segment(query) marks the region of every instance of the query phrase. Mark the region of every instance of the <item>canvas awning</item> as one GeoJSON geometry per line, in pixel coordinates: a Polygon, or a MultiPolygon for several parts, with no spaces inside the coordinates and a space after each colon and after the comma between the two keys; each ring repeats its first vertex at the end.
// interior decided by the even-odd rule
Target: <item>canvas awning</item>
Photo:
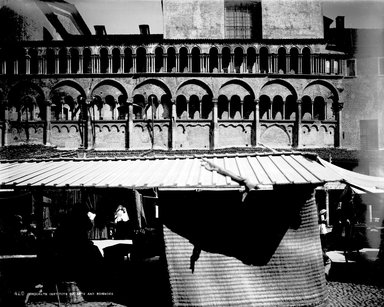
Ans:
{"type": "Polygon", "coordinates": [[[335,176],[340,176],[341,180],[339,181],[349,184],[352,188],[371,193],[384,193],[384,177],[379,177],[366,175],[351,171],[345,169],[332,164],[320,158],[318,158],[322,165],[328,169],[330,173],[333,172],[335,176]]]}
{"type": "Polygon", "coordinates": [[[341,178],[336,172],[329,172],[327,168],[318,162],[313,155],[306,155],[299,153],[275,153],[271,154],[231,154],[199,156],[170,156],[136,157],[121,159],[60,159],[17,161],[6,161],[0,163],[0,188],[31,187],[115,187],[144,188],[156,187],[163,189],[237,189],[244,188],[229,176],[223,176],[214,170],[210,171],[203,164],[203,158],[222,168],[227,170],[252,182],[260,189],[272,189],[274,185],[295,184],[323,184],[328,181],[337,181],[341,178]]]}

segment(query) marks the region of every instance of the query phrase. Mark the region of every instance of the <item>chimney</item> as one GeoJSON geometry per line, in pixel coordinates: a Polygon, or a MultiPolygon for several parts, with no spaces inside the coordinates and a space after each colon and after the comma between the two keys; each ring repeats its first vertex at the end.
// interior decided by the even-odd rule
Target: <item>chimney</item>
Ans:
{"type": "Polygon", "coordinates": [[[100,36],[107,35],[106,30],[104,25],[94,25],[95,33],[96,36],[100,36]]]}
{"type": "Polygon", "coordinates": [[[342,16],[337,16],[336,19],[336,29],[341,30],[345,29],[344,28],[344,18],[346,17],[342,16]]]}
{"type": "Polygon", "coordinates": [[[145,24],[141,24],[143,25],[139,25],[140,34],[143,35],[149,35],[150,33],[149,25],[145,24]]]}

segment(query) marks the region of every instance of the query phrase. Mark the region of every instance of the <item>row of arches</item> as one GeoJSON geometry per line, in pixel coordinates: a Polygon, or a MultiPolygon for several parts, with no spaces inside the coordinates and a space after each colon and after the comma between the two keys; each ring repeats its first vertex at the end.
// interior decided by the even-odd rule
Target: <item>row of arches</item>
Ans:
{"type": "Polygon", "coordinates": [[[96,54],[91,47],[79,48],[33,48],[25,49],[21,47],[11,52],[0,50],[1,74],[76,74],[113,73],[157,73],[161,72],[218,73],[267,73],[300,74],[345,74],[348,70],[346,66],[348,62],[339,55],[331,54],[312,54],[309,47],[300,48],[294,47],[289,48],[281,47],[275,53],[271,53],[268,47],[264,46],[257,49],[253,47],[244,48],[240,46],[234,48],[226,47],[218,48],[214,46],[210,48],[208,53],[203,53],[199,45],[191,48],[183,47],[177,49],[173,47],[164,48],[159,46],[155,48],[150,53],[144,46],[136,49],[115,47],[101,47],[96,54]]]}
{"type": "MultiPolygon", "coordinates": [[[[232,80],[224,83],[215,96],[208,85],[198,80],[188,80],[179,85],[173,95],[166,84],[159,80],[146,80],[136,86],[130,96],[130,100],[133,104],[135,119],[169,119],[172,115],[172,103],[176,104],[176,115],[178,119],[212,119],[213,104],[216,98],[218,105],[218,118],[231,120],[254,119],[255,105],[255,99],[259,101],[260,118],[267,120],[295,120],[298,98],[301,97],[302,115],[304,120],[322,120],[333,119],[332,105],[339,100],[336,89],[329,84],[321,80],[310,82],[299,97],[292,85],[282,80],[272,80],[265,83],[255,96],[254,90],[246,83],[240,80],[232,80]]],[[[128,96],[124,86],[114,80],[104,80],[94,87],[88,100],[92,117],[97,120],[109,120],[126,119],[128,115],[128,96]]],[[[47,97],[51,102],[52,118],[56,120],[73,120],[79,117],[81,105],[86,96],[84,89],[74,81],[66,80],[55,85],[47,97]]],[[[18,113],[29,113],[28,119],[44,118],[45,102],[45,96],[41,88],[31,83],[21,83],[9,91],[8,100],[9,104],[18,113]]]]}

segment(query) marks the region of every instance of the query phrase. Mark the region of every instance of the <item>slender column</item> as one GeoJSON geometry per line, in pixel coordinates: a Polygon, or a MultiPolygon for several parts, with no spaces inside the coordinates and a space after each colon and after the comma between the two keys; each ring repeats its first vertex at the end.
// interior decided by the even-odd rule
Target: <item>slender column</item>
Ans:
{"type": "Polygon", "coordinates": [[[253,72],[257,73],[260,73],[260,57],[257,53],[255,60],[255,71],[253,72]]]}
{"type": "Polygon", "coordinates": [[[2,60],[1,63],[1,74],[6,74],[6,60],[2,60]]]}
{"type": "Polygon", "coordinates": [[[335,137],[335,147],[339,147],[343,144],[341,144],[342,136],[342,126],[341,119],[343,104],[345,103],[339,102],[334,102],[332,106],[332,109],[335,115],[336,122],[335,137]]]}
{"type": "Polygon", "coordinates": [[[177,118],[176,103],[175,99],[171,99],[171,118],[170,116],[171,121],[170,125],[171,129],[170,142],[169,141],[170,149],[174,150],[175,149],[176,149],[177,128],[177,118]]]}
{"type": "Polygon", "coordinates": [[[132,54],[133,68],[133,73],[137,73],[137,56],[135,53],[133,56],[132,54]]]}
{"type": "Polygon", "coordinates": [[[67,73],[70,74],[72,73],[71,68],[72,68],[71,65],[71,56],[69,53],[67,56],[67,73]]]}
{"type": "Polygon", "coordinates": [[[315,70],[314,67],[314,61],[315,63],[314,59],[314,55],[312,53],[310,56],[310,74],[313,74],[315,70]]]}
{"type": "Polygon", "coordinates": [[[18,61],[16,58],[13,62],[13,74],[16,75],[18,74],[18,61]]]}
{"type": "Polygon", "coordinates": [[[83,58],[83,54],[80,54],[79,57],[79,74],[83,74],[83,64],[84,66],[83,58]]]}
{"type": "Polygon", "coordinates": [[[243,71],[241,72],[245,73],[248,73],[248,67],[247,60],[247,56],[245,53],[243,56],[243,64],[242,62],[243,66],[243,71]]]}
{"type": "Polygon", "coordinates": [[[9,118],[9,111],[8,102],[7,100],[3,100],[2,103],[2,107],[4,122],[2,132],[1,144],[0,145],[3,147],[9,145],[9,133],[10,129],[9,118]]]}
{"type": "Polygon", "coordinates": [[[208,54],[207,56],[207,67],[206,72],[210,72],[210,58],[208,54]]]}
{"type": "Polygon", "coordinates": [[[109,54],[108,57],[108,73],[112,73],[113,64],[112,61],[112,55],[109,54]]]}
{"type": "MultiPolygon", "coordinates": [[[[30,74],[31,73],[30,68],[31,64],[30,66],[30,57],[28,54],[26,57],[26,74],[30,74]]],[[[58,65],[58,57],[57,59],[57,67],[58,65]]],[[[6,73],[6,66],[5,64],[5,70],[4,70],[6,73]]]]}
{"type": "Polygon", "coordinates": [[[118,72],[120,73],[124,73],[125,71],[125,56],[123,52],[121,55],[120,53],[120,67],[118,72]]]}
{"type": "Polygon", "coordinates": [[[271,73],[272,71],[271,66],[272,68],[272,55],[270,54],[268,54],[268,58],[267,62],[268,66],[268,72],[271,73]]]}
{"type": "Polygon", "coordinates": [[[302,58],[303,60],[302,54],[299,54],[298,57],[298,74],[302,74],[302,58]]]}
{"type": "Polygon", "coordinates": [[[201,54],[199,56],[199,62],[200,72],[203,73],[204,71],[204,56],[205,55],[201,54]]]}
{"type": "Polygon", "coordinates": [[[192,72],[192,55],[190,54],[188,54],[188,72],[192,72]]]}
{"type": "Polygon", "coordinates": [[[91,55],[91,72],[93,75],[96,71],[96,69],[95,65],[96,67],[96,62],[95,55],[91,55]]]}
{"type": "Polygon", "coordinates": [[[244,113],[244,100],[241,100],[240,105],[241,108],[240,109],[241,119],[244,119],[244,115],[243,117],[244,113]]]}
{"type": "Polygon", "coordinates": [[[218,119],[218,100],[217,98],[213,98],[212,100],[213,104],[212,123],[211,132],[211,136],[210,149],[214,149],[218,147],[219,128],[218,119]]]}
{"type": "Polygon", "coordinates": [[[311,118],[313,121],[314,117],[314,103],[315,102],[311,101],[311,118]]]}
{"type": "Polygon", "coordinates": [[[233,73],[235,69],[234,64],[234,55],[232,52],[230,55],[230,71],[228,72],[233,73]]]}
{"type": "Polygon", "coordinates": [[[218,72],[221,73],[222,71],[222,54],[218,54],[218,72]]]}
{"type": "Polygon", "coordinates": [[[252,130],[252,145],[253,147],[257,147],[259,143],[260,139],[260,119],[259,104],[259,100],[257,99],[255,100],[254,101],[254,116],[252,130]]]}
{"type": "Polygon", "coordinates": [[[286,54],[286,73],[290,73],[290,61],[291,57],[290,54],[286,54]]]}
{"type": "Polygon", "coordinates": [[[167,72],[167,54],[165,54],[167,53],[163,54],[163,72],[167,72]]]}
{"type": "Polygon", "coordinates": [[[134,116],[133,111],[133,102],[132,100],[128,100],[127,102],[128,106],[128,116],[126,124],[126,149],[132,149],[133,147],[133,135],[134,131],[133,116],[134,116]]]}
{"type": "Polygon", "coordinates": [[[176,55],[176,72],[180,72],[180,55],[178,52],[176,55]]]}
{"type": "Polygon", "coordinates": [[[45,110],[46,114],[45,115],[45,123],[44,128],[43,141],[44,145],[50,145],[51,143],[51,135],[52,137],[51,128],[51,101],[46,101],[45,110]]]}
{"type": "Polygon", "coordinates": [[[329,191],[326,187],[324,190],[325,194],[325,198],[326,212],[326,221],[328,227],[329,225],[329,218],[330,214],[328,213],[330,213],[329,202],[329,191]]]}
{"type": "Polygon", "coordinates": [[[272,68],[274,73],[278,73],[278,65],[277,61],[278,59],[276,54],[273,54],[272,56],[273,62],[273,66],[272,68]]]}
{"type": "Polygon", "coordinates": [[[302,144],[301,135],[302,109],[302,102],[301,100],[297,100],[296,121],[295,137],[294,146],[300,148],[302,144]]]}

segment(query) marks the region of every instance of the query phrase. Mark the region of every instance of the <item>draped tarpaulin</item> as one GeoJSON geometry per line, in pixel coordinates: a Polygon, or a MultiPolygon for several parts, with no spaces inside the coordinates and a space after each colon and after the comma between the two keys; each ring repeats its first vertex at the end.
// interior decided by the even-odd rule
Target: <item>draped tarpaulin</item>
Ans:
{"type": "Polygon", "coordinates": [[[242,203],[240,194],[222,192],[179,194],[160,195],[161,203],[161,215],[164,221],[164,234],[166,258],[173,304],[175,306],[327,306],[327,292],[324,274],[324,269],[318,230],[318,216],[312,187],[301,186],[273,191],[254,191],[251,198],[242,203]]]}

